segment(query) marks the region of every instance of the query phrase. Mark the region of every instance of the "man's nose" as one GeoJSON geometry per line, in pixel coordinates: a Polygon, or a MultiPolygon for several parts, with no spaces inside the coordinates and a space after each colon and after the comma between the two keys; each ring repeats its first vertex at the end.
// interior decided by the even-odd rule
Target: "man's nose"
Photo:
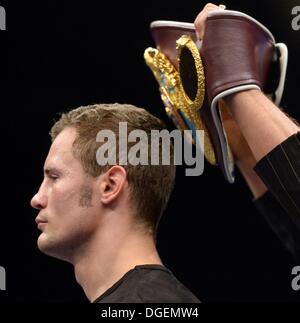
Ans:
{"type": "Polygon", "coordinates": [[[36,209],[40,210],[46,207],[47,203],[47,199],[46,195],[42,193],[41,188],[33,197],[31,200],[31,206],[36,209]]]}

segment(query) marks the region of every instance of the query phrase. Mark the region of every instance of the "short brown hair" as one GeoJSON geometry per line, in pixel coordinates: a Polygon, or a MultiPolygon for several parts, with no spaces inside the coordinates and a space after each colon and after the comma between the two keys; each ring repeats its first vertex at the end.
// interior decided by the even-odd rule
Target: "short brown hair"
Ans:
{"type": "MultiPolygon", "coordinates": [[[[128,133],[133,130],[137,129],[144,130],[149,136],[152,130],[162,130],[166,128],[160,120],[145,110],[128,104],[116,104],[98,104],[83,106],[62,114],[59,120],[55,123],[50,132],[52,142],[62,130],[68,127],[73,127],[77,130],[78,135],[73,144],[73,154],[82,164],[84,171],[89,175],[93,177],[97,177],[108,170],[111,166],[107,165],[101,166],[97,163],[96,156],[96,152],[101,144],[95,141],[98,132],[105,129],[113,131],[116,136],[116,144],[118,148],[119,134],[119,122],[127,122],[127,127],[128,133]]],[[[141,165],[133,166],[129,164],[123,166],[126,170],[130,191],[136,218],[154,233],[160,218],[165,209],[174,185],[175,177],[175,166],[173,162],[173,148],[170,157],[170,165],[141,165]]],[[[127,147],[130,148],[129,142],[127,147]]]]}

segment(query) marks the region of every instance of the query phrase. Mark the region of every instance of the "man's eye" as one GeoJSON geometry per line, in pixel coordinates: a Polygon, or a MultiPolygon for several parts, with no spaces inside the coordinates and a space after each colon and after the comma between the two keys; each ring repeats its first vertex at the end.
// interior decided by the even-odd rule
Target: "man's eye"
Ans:
{"type": "Polygon", "coordinates": [[[57,180],[58,178],[58,176],[56,175],[49,175],[49,178],[52,180],[57,180]]]}

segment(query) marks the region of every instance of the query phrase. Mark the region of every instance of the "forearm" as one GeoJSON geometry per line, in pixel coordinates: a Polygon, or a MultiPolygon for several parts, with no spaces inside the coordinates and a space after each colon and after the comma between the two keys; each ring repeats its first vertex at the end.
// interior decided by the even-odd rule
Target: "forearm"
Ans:
{"type": "Polygon", "coordinates": [[[263,93],[258,90],[249,90],[232,95],[226,98],[226,103],[243,134],[254,156],[257,161],[264,157],[264,156],[290,136],[298,132],[300,128],[287,116],[266,97],[263,93]]]}

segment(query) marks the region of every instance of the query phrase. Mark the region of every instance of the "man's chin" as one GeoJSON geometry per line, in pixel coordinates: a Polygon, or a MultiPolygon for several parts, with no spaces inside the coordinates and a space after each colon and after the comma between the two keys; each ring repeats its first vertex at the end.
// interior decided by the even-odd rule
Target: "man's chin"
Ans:
{"type": "Polygon", "coordinates": [[[45,233],[42,233],[38,238],[37,243],[38,249],[43,253],[47,255],[61,260],[68,261],[69,261],[68,257],[65,254],[65,248],[64,248],[56,241],[47,237],[45,233]]]}

